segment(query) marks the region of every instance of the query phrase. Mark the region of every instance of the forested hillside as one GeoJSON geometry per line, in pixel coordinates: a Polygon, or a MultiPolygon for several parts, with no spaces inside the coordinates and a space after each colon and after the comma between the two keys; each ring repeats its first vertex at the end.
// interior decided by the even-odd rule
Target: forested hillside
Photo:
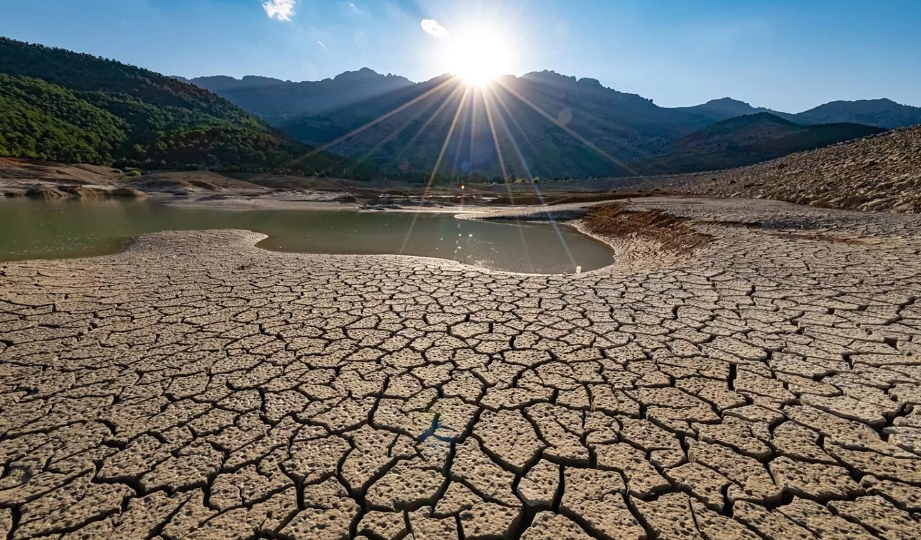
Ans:
{"type": "Polygon", "coordinates": [[[0,38],[0,155],[58,161],[169,169],[213,168],[228,171],[276,171],[364,178],[372,172],[344,158],[327,153],[317,153],[229,102],[203,89],[144,69],[97,57],[0,38]]]}
{"type": "Polygon", "coordinates": [[[0,74],[0,151],[0,155],[100,164],[111,161],[112,150],[125,142],[127,125],[124,120],[83,100],[67,89],[47,83],[39,79],[0,74]]]}

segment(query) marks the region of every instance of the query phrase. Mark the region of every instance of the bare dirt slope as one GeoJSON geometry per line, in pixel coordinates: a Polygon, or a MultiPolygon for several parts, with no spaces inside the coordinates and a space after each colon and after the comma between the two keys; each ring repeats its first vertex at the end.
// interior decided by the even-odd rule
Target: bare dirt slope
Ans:
{"type": "Polygon", "coordinates": [[[10,196],[28,196],[49,198],[62,197],[138,196],[149,193],[233,192],[243,194],[260,194],[270,191],[269,188],[209,171],[180,171],[158,172],[136,176],[115,168],[84,164],[69,164],[11,158],[0,158],[0,192],[10,196]]]}
{"type": "Polygon", "coordinates": [[[664,189],[703,195],[725,197],[767,198],[824,207],[864,210],[879,210],[921,213],[921,125],[852,142],[844,143],[814,151],[798,153],[764,163],[728,170],[662,178],[660,185],[664,189]]]}
{"type": "Polygon", "coordinates": [[[227,190],[261,192],[268,191],[265,187],[243,180],[231,178],[218,173],[207,171],[191,171],[187,172],[158,172],[149,174],[136,178],[123,180],[124,184],[143,191],[173,191],[180,190],[193,192],[198,191],[223,191],[227,190]]]}
{"type": "Polygon", "coordinates": [[[7,183],[19,181],[49,181],[79,185],[100,184],[104,185],[114,182],[122,175],[122,171],[113,168],[86,164],[65,164],[41,161],[0,157],[0,181],[7,183]]]}

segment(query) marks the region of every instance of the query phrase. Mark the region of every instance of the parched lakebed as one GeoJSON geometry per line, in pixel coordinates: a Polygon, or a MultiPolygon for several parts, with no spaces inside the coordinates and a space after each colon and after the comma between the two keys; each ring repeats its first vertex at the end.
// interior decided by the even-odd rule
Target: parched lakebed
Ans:
{"type": "Polygon", "coordinates": [[[244,229],[269,235],[257,247],[275,251],[336,254],[399,254],[447,259],[491,269],[527,273],[572,273],[579,267],[586,271],[602,268],[613,263],[613,251],[607,246],[567,226],[553,224],[507,221],[501,223],[462,219],[443,213],[360,212],[353,210],[234,210],[176,207],[145,201],[101,200],[73,200],[55,201],[12,199],[0,201],[0,261],[42,258],[67,258],[109,254],[121,251],[129,237],[156,232],[178,230],[244,229]]]}
{"type": "Polygon", "coordinates": [[[691,256],[668,266],[622,268],[629,254],[620,251],[616,266],[580,275],[513,275],[431,258],[281,253],[253,247],[265,235],[241,230],[173,231],[141,236],[113,256],[0,262],[0,537],[15,540],[178,539],[403,540],[611,540],[918,539],[921,519],[921,217],[832,211],[766,201],[651,199],[629,203],[628,211],[662,210],[712,238],[691,256]]]}

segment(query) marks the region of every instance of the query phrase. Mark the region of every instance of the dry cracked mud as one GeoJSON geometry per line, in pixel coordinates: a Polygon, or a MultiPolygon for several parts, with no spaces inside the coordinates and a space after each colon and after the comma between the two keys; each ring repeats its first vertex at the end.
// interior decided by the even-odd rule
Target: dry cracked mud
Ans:
{"type": "Polygon", "coordinates": [[[0,264],[0,535],[10,539],[246,539],[612,539],[921,538],[921,217],[835,212],[762,201],[645,200],[634,205],[684,216],[713,240],[692,258],[666,267],[618,268],[576,276],[528,276],[498,273],[441,261],[387,256],[331,256],[272,253],[253,247],[260,235],[242,231],[164,233],[136,239],[123,254],[87,259],[0,264]]]}

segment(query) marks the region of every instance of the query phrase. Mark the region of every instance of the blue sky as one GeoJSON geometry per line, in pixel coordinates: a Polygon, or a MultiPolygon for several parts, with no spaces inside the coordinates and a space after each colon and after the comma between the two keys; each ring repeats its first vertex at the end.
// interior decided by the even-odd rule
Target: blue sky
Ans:
{"type": "Polygon", "coordinates": [[[664,106],[690,105],[725,96],[794,113],[831,100],[886,97],[921,107],[921,1],[783,0],[742,1],[650,0],[33,0],[0,0],[0,35],[109,57],[169,74],[185,76],[254,74],[294,80],[315,80],[365,66],[422,81],[449,70],[445,60],[447,41],[425,33],[420,22],[431,19],[452,36],[464,32],[497,34],[509,49],[509,71],[516,75],[548,68],[565,74],[599,79],[605,86],[642,95],[664,106]]]}

